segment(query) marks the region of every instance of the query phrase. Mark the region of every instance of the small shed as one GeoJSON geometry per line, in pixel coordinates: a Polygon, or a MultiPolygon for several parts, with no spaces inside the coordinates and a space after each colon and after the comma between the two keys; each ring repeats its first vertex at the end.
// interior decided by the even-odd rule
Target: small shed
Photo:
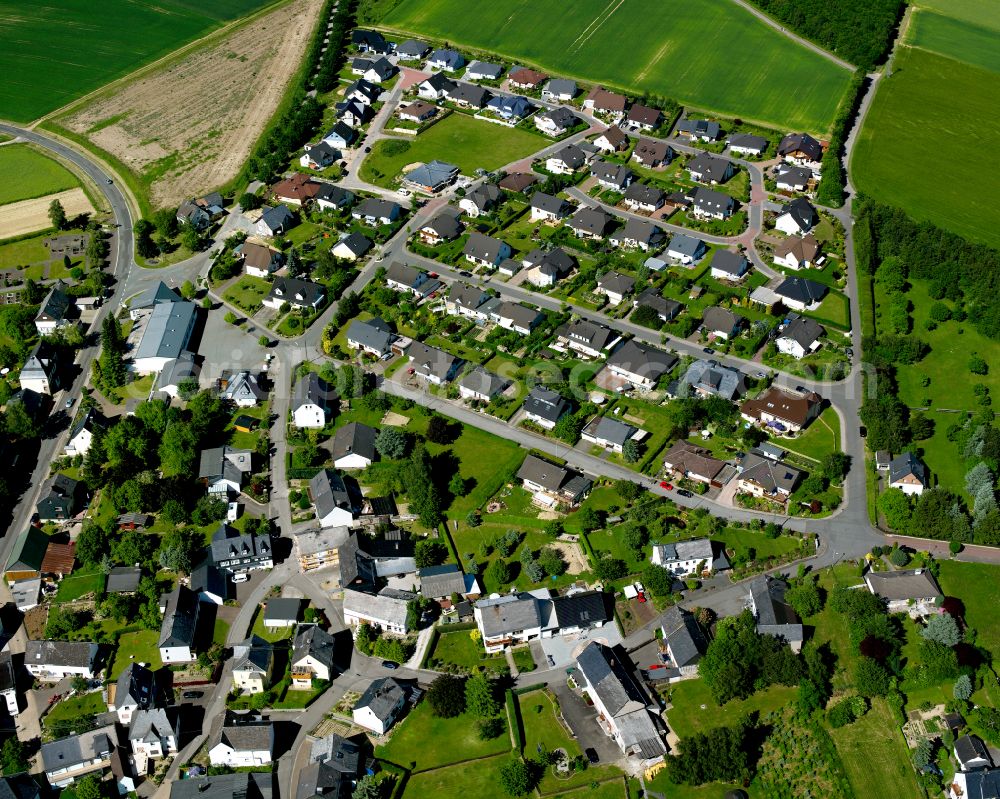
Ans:
{"type": "Polygon", "coordinates": [[[294,626],[298,621],[301,604],[300,599],[286,598],[277,598],[266,601],[264,612],[264,627],[271,629],[294,626]]]}

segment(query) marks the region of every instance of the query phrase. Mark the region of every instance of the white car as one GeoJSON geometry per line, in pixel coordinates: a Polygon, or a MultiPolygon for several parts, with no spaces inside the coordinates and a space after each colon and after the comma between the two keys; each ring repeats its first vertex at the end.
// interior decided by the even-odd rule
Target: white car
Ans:
{"type": "Polygon", "coordinates": [[[411,196],[411,191],[407,189],[403,188],[399,189],[398,194],[403,197],[407,197],[411,196]]]}
{"type": "Polygon", "coordinates": [[[232,582],[235,584],[247,582],[249,579],[249,575],[246,573],[237,573],[232,576],[232,582]]]}

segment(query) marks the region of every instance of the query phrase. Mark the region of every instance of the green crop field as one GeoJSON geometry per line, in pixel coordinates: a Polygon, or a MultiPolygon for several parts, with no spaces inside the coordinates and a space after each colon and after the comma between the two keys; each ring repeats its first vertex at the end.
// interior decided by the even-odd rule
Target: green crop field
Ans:
{"type": "Polygon", "coordinates": [[[907,41],[911,45],[943,55],[996,72],[1000,72],[1000,46],[998,46],[998,30],[931,12],[922,11],[915,14],[908,33],[907,41]]]}
{"type": "Polygon", "coordinates": [[[12,144],[0,148],[0,205],[27,199],[32,199],[79,186],[79,182],[73,174],[56,161],[43,155],[29,146],[21,144],[12,144]]]}
{"type": "Polygon", "coordinates": [[[903,47],[895,60],[893,74],[880,85],[852,156],[852,178],[857,188],[875,198],[906,210],[913,218],[931,221],[974,241],[1000,246],[1000,207],[993,200],[997,181],[991,170],[982,168],[982,155],[1000,150],[1000,119],[995,112],[1000,105],[1000,74],[919,49],[903,47]]]}
{"type": "Polygon", "coordinates": [[[726,114],[819,133],[827,132],[850,73],[785,37],[735,3],[724,0],[686,0],[682,3],[651,3],[644,0],[577,0],[569,6],[564,0],[507,0],[503,2],[470,4],[462,0],[404,0],[381,21],[383,25],[394,30],[437,38],[456,46],[476,47],[524,60],[557,74],[631,90],[672,97],[680,102],[726,114]]]}
{"type": "Polygon", "coordinates": [[[22,0],[0,0],[0,74],[5,75],[0,87],[0,117],[21,122],[31,121],[164,55],[226,23],[266,5],[274,0],[215,0],[208,4],[191,0],[158,0],[154,3],[125,0],[106,0],[98,5],[90,0],[50,0],[44,3],[27,3],[22,0]]]}

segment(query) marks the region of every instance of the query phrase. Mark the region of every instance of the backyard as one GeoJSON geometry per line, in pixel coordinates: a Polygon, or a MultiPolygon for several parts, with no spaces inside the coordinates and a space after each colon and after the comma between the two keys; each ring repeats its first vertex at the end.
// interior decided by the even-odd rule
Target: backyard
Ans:
{"type": "Polygon", "coordinates": [[[110,678],[114,681],[131,662],[144,663],[153,671],[163,667],[158,648],[159,630],[144,630],[122,634],[119,638],[114,660],[110,672],[110,678]]]}

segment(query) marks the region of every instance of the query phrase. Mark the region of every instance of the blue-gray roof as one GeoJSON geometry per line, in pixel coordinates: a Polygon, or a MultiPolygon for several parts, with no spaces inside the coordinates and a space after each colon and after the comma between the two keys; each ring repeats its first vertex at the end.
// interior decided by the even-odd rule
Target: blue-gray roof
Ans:
{"type": "Polygon", "coordinates": [[[700,238],[678,233],[673,235],[667,248],[669,252],[673,252],[693,258],[704,252],[706,248],[705,244],[700,238]]]}
{"type": "Polygon", "coordinates": [[[156,305],[143,332],[142,337],[134,355],[135,359],[154,357],[177,358],[186,347],[196,314],[196,306],[189,302],[181,301],[160,304],[156,305]]]}

